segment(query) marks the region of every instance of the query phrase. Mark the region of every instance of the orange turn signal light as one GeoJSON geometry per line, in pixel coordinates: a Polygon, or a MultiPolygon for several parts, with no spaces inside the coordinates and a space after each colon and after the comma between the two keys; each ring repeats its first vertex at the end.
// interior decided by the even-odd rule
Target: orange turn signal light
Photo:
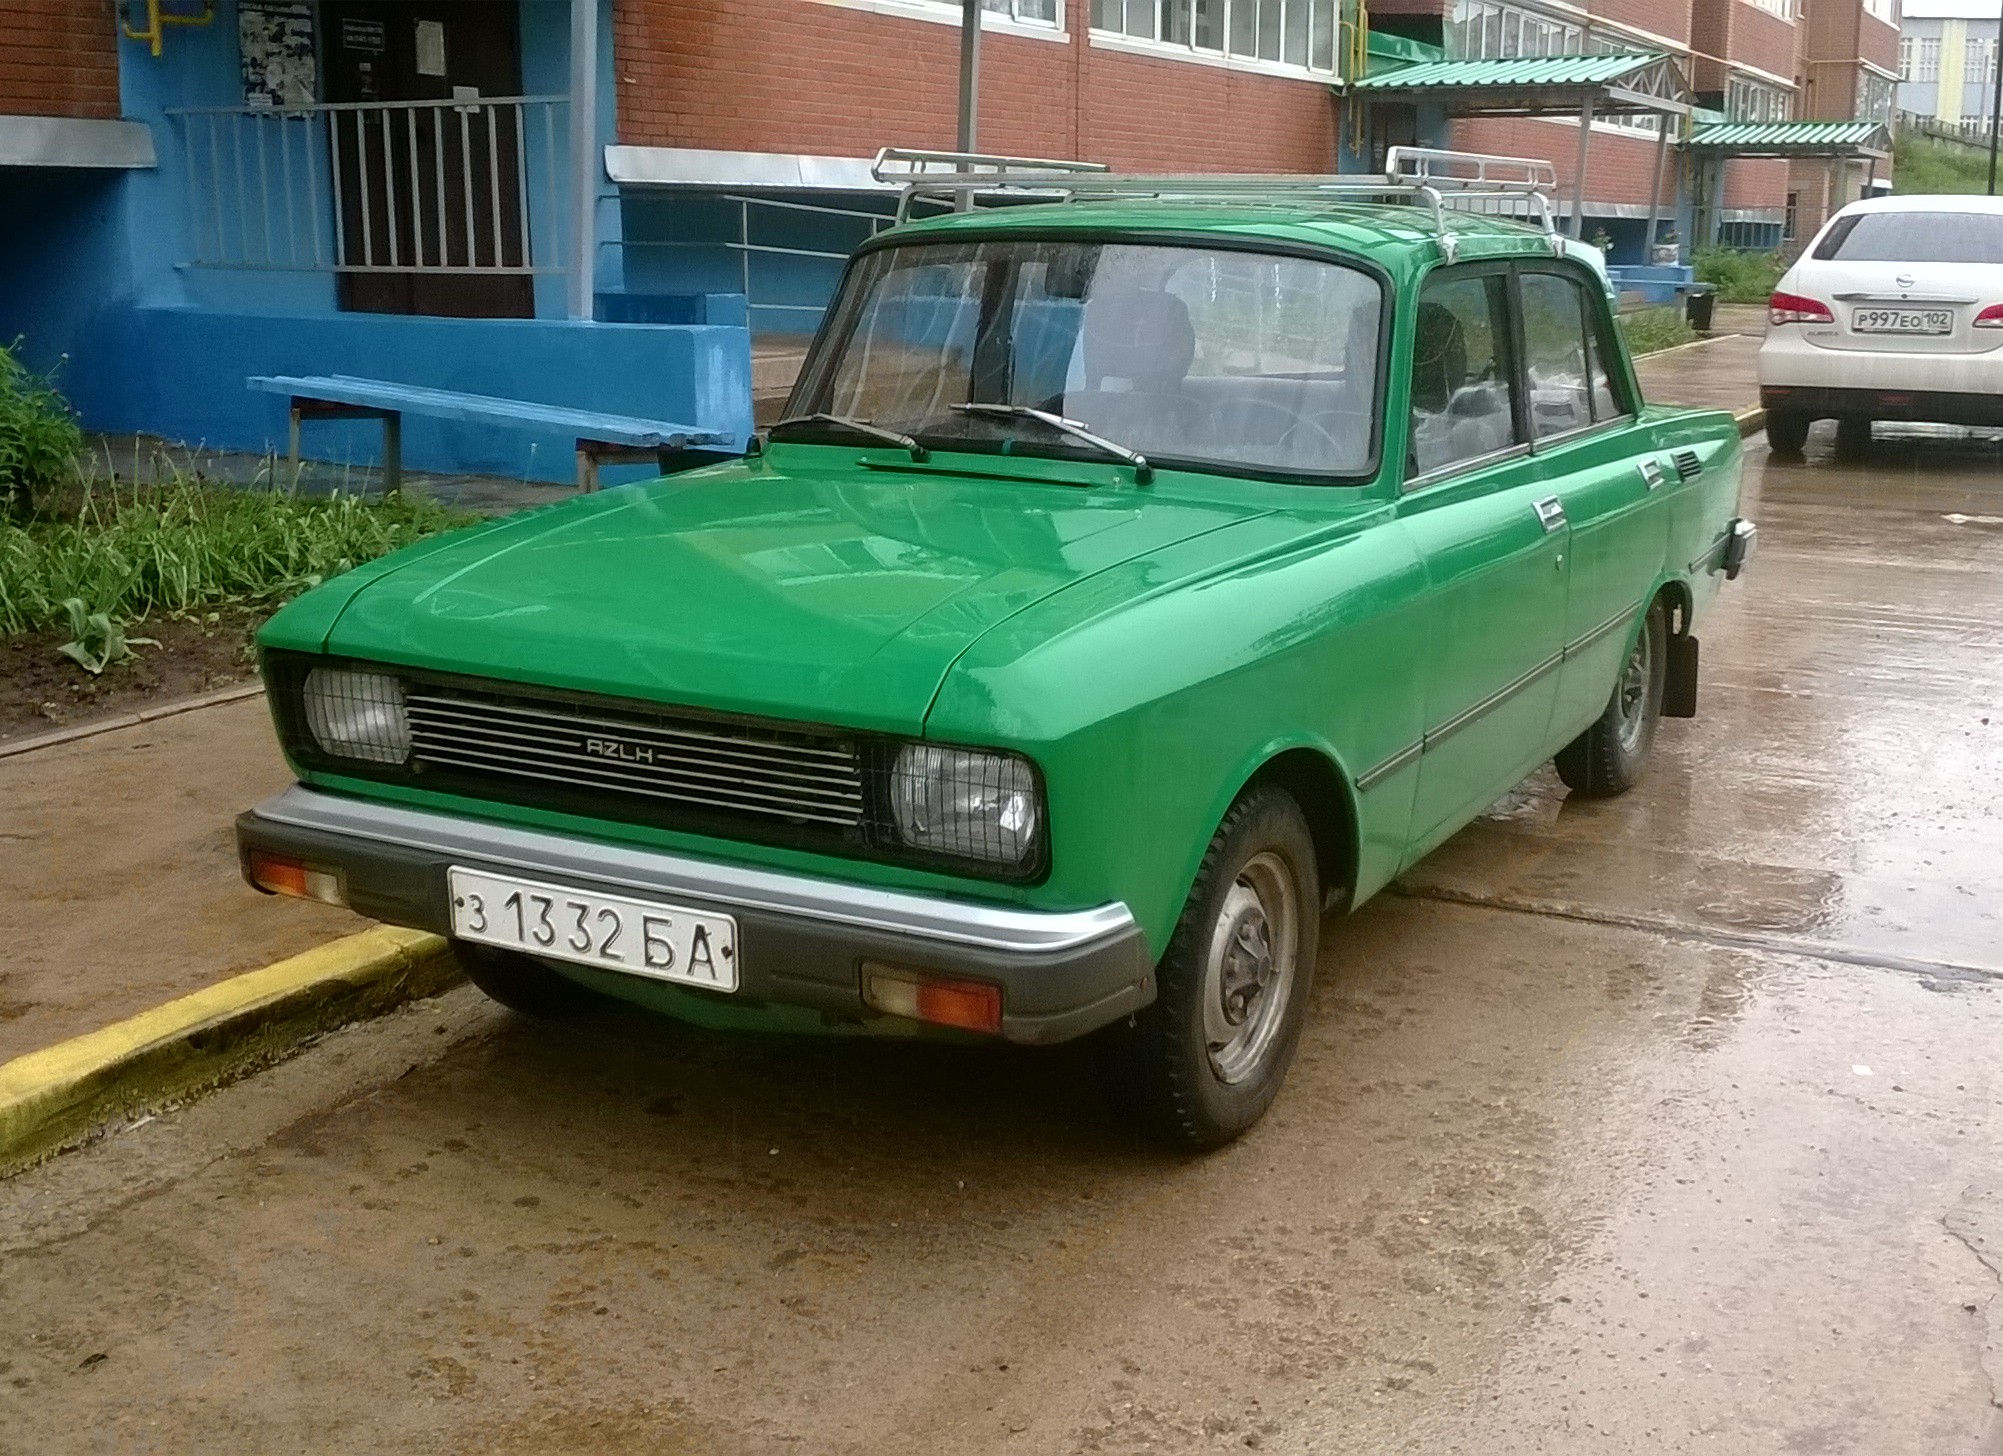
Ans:
{"type": "Polygon", "coordinates": [[[1002,988],[991,983],[942,977],[930,973],[866,964],[863,970],[863,999],[868,1006],[882,1013],[984,1034],[999,1034],[1002,1022],[1002,988]]]}
{"type": "Polygon", "coordinates": [[[249,877],[253,885],[270,893],[338,905],[346,903],[338,873],[327,868],[310,865],[296,858],[253,849],[248,855],[249,877]]]}

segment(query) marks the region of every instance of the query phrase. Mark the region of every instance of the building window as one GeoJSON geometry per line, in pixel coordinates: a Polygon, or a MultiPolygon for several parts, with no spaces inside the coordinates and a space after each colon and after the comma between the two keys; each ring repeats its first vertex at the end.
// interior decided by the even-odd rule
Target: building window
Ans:
{"type": "Polygon", "coordinates": [[[1460,59],[1484,59],[1526,56],[1561,56],[1587,54],[1584,29],[1577,24],[1495,0],[1457,0],[1446,43],[1450,55],[1460,59]]]}
{"type": "Polygon", "coordinates": [[[1938,82],[1940,66],[1940,41],[1938,37],[1922,37],[1917,39],[1912,70],[1912,80],[1922,83],[1938,82]]]}
{"type": "Polygon", "coordinates": [[[1899,43],[1898,64],[1899,76],[1902,81],[1912,81],[1916,79],[1914,73],[1914,58],[1915,38],[1911,36],[1901,36],[1899,43]]]}
{"type": "MultiPolygon", "coordinates": [[[[1093,26],[1101,32],[1188,49],[1192,52],[1300,68],[1332,75],[1335,69],[1336,0],[1094,0],[1093,26]]],[[[1022,6],[1056,7],[1056,0],[1000,0],[1022,6]]],[[[982,0],[992,7],[998,0],[982,0]]]]}
{"type": "Polygon", "coordinates": [[[1795,0],[1750,0],[1756,7],[1786,20],[1793,20],[1797,14],[1795,0]]]}
{"type": "Polygon", "coordinates": [[[1894,105],[1896,84],[1893,79],[1873,72],[1860,70],[1857,84],[1854,114],[1858,120],[1889,121],[1894,105]]]}
{"type": "Polygon", "coordinates": [[[1864,9],[1878,19],[1894,26],[1898,25],[1897,12],[1897,0],[1864,0],[1864,9]]]}
{"type": "MultiPolygon", "coordinates": [[[[1964,86],[1987,87],[1993,82],[1997,43],[1995,39],[1975,37],[1967,39],[1964,62],[1964,86]]],[[[1986,114],[1986,100],[1980,111],[1972,114],[1986,114]]]]}
{"type": "Polygon", "coordinates": [[[1725,100],[1725,113],[1731,121],[1769,123],[1789,120],[1792,107],[1792,96],[1790,92],[1777,86],[1736,74],[1729,77],[1725,100]]]}

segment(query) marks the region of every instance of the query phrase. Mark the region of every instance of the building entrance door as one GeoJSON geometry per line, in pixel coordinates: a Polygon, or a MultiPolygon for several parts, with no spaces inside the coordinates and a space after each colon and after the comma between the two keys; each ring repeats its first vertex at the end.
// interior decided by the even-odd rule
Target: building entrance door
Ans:
{"type": "Polygon", "coordinates": [[[521,180],[523,162],[518,109],[483,106],[480,99],[522,95],[519,0],[332,0],[324,9],[327,99],[335,103],[364,103],[362,109],[332,112],[331,160],[339,185],[339,225],[347,270],[339,275],[339,306],[354,311],[482,317],[533,317],[533,280],[524,270],[531,259],[521,180]]]}

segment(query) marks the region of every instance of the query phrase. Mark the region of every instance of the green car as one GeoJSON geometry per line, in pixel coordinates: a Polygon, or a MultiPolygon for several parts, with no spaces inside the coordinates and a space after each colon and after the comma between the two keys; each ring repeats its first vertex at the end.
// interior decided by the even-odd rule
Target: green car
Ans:
{"type": "Polygon", "coordinates": [[[1116,1098],[1176,1145],[1212,1147],[1250,1128],[1276,1095],[1300,1036],[1323,933],[1547,759],[1577,794],[1617,794],[1640,778],[1661,718],[1695,712],[1698,619],[1754,540],[1737,514],[1741,445],[1730,415],[1644,405],[1595,254],[1542,228],[1408,198],[1227,187],[1188,196],[1107,182],[1067,200],[957,212],[888,229],[853,256],[782,421],[745,457],[507,517],[417,545],[328,582],[277,614],[259,637],[274,722],[299,783],[238,820],[250,883],[450,936],[475,982],[519,1011],[556,1015],[613,996],[712,1026],[962,1036],[1041,1044],[1092,1036],[1116,1098]]]}

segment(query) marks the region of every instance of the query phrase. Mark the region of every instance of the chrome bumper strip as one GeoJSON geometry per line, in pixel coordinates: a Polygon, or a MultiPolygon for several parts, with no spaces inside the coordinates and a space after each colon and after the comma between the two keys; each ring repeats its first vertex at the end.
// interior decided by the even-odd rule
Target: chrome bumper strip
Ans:
{"type": "Polygon", "coordinates": [[[524,872],[570,876],[648,896],[685,896],[778,915],[1016,955],[1064,955],[1134,933],[1136,923],[1127,905],[1118,902],[1082,910],[1051,912],[933,896],[690,857],[673,852],[595,840],[342,796],[296,785],[256,806],[255,815],[272,823],[419,850],[524,872]]]}

